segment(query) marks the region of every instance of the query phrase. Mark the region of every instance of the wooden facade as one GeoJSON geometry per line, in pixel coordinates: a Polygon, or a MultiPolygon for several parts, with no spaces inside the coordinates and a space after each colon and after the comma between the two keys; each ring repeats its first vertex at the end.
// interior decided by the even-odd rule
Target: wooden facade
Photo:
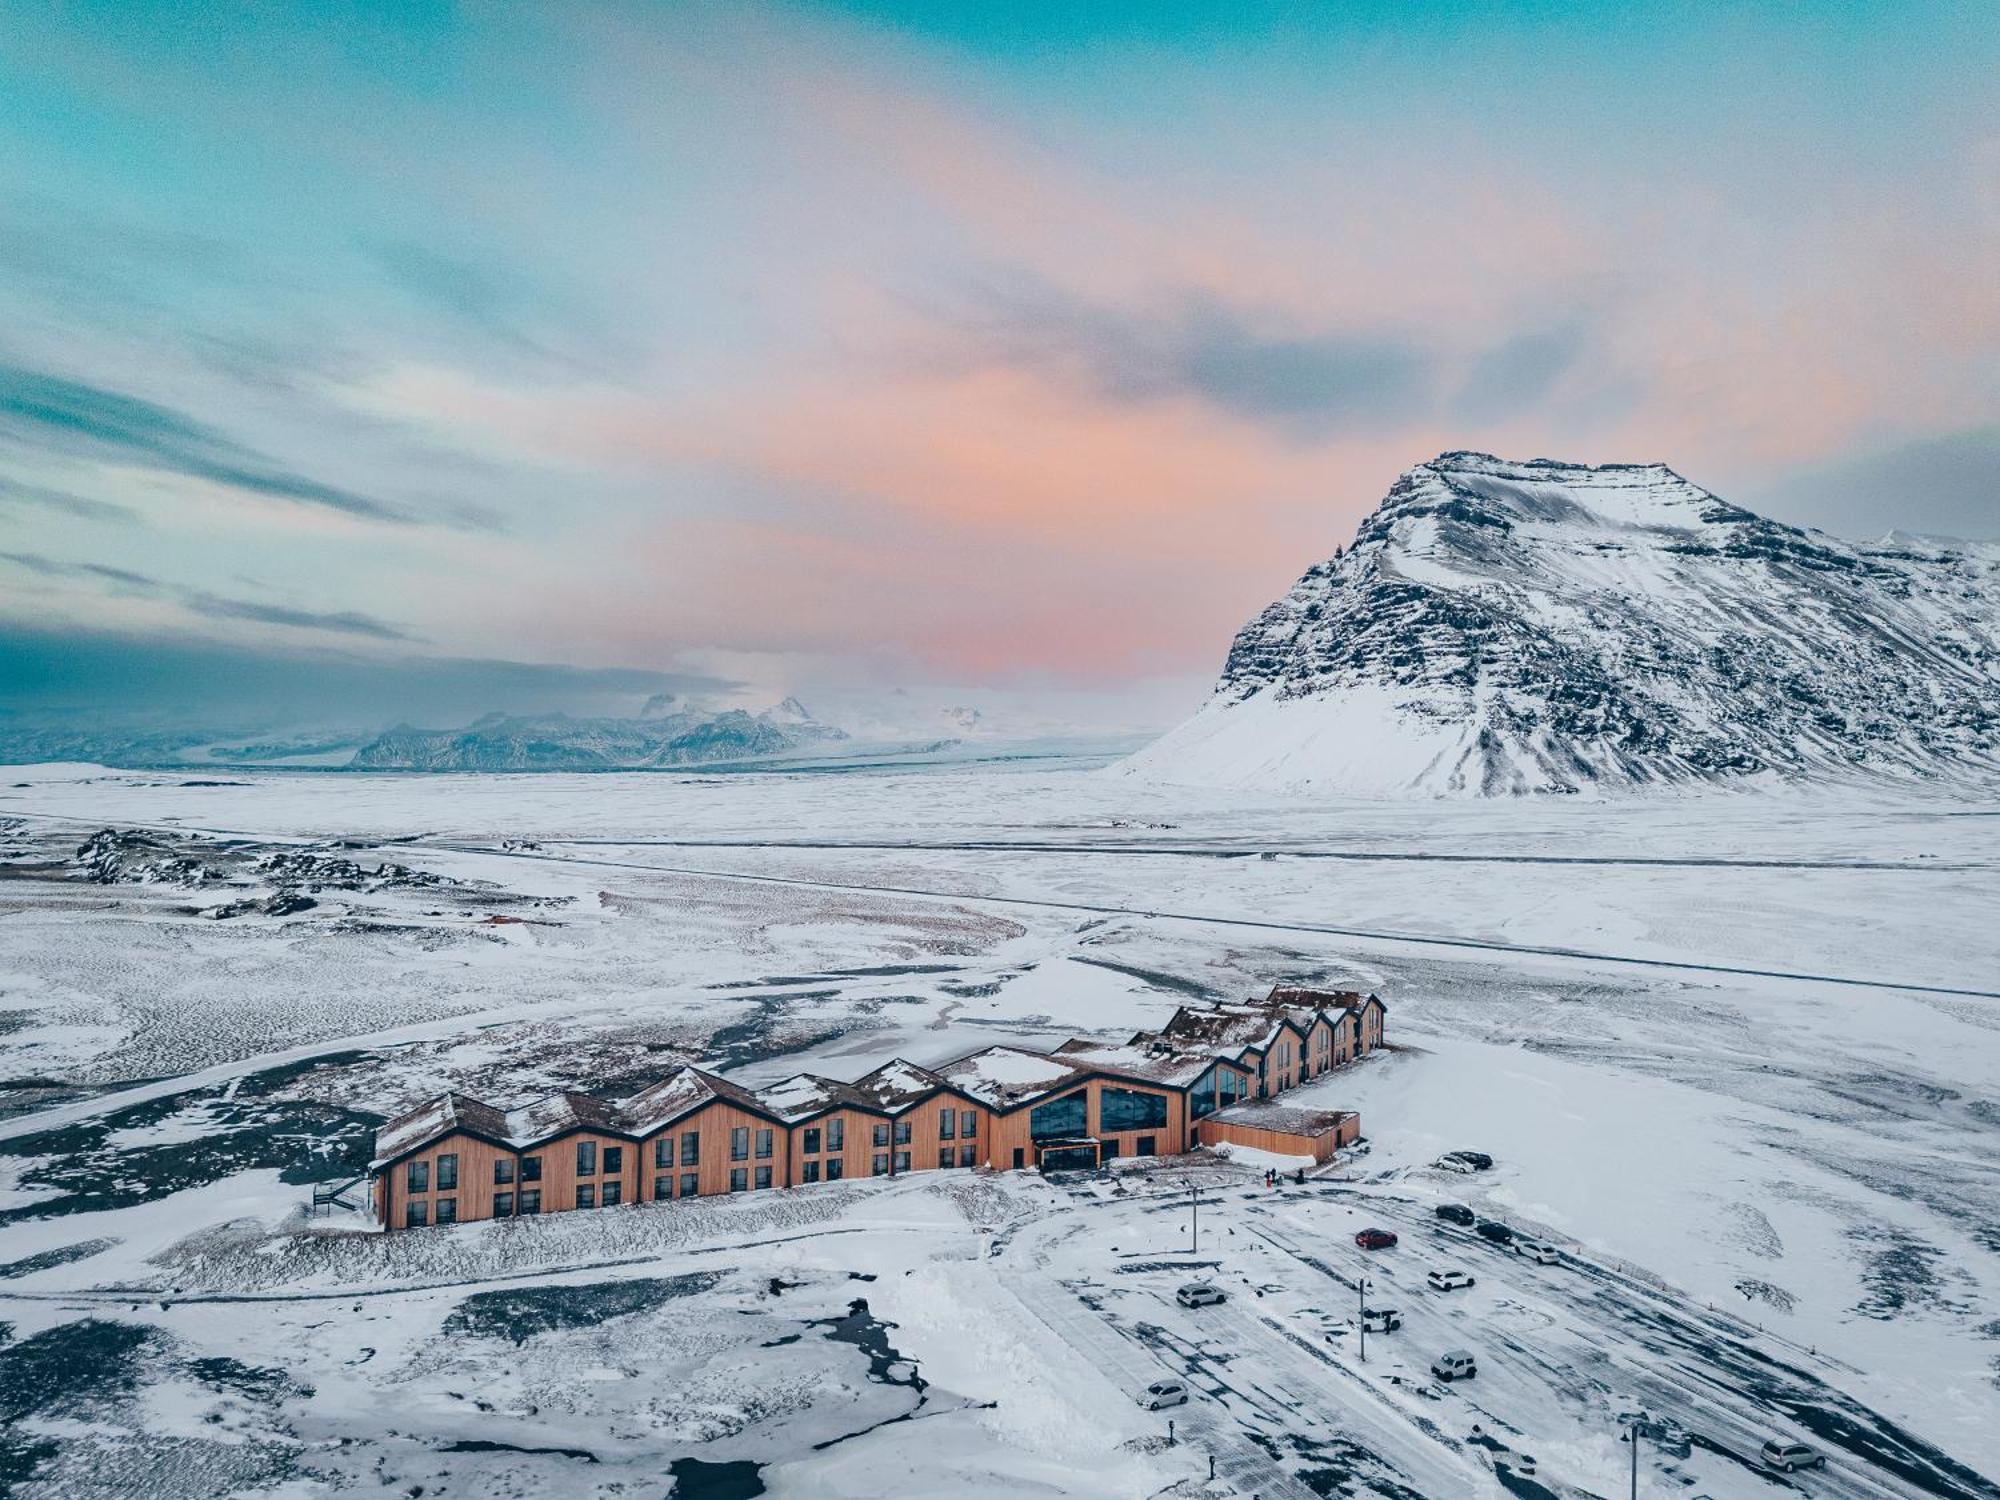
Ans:
{"type": "Polygon", "coordinates": [[[1216,1116],[1216,1111],[1283,1093],[1381,1045],[1385,1009],[1374,996],[1327,995],[1333,1006],[1305,1007],[1290,998],[1322,992],[1274,990],[1267,1025],[1257,1027],[1258,1007],[1179,1009],[1163,1033],[1141,1033],[1132,1043],[1160,1044],[1144,1056],[1119,1048],[1121,1067],[1092,1066],[1102,1044],[1074,1042],[1052,1055],[995,1047],[942,1066],[952,1068],[1007,1051],[1053,1069],[1027,1087],[1001,1082],[1003,1071],[951,1079],[901,1062],[895,1087],[873,1089],[803,1076],[805,1095],[766,1091],[789,1112],[762,1109],[760,1097],[713,1074],[682,1068],[620,1108],[580,1094],[556,1096],[511,1115],[461,1095],[447,1095],[383,1128],[371,1173],[376,1217],[391,1229],[794,1187],[918,1171],[1068,1167],[1148,1155],[1174,1155],[1224,1141],[1323,1160],[1359,1135],[1359,1117],[1345,1114],[1337,1127],[1301,1136],[1216,1116]],[[1217,1050],[1181,1036],[1182,1031],[1216,1033],[1217,1050]],[[1224,1034],[1240,1038],[1252,1026],[1252,1043],[1221,1046],[1224,1034]]]}
{"type": "Polygon", "coordinates": [[[1199,1143],[1210,1146],[1233,1143],[1283,1156],[1311,1155],[1318,1164],[1329,1160],[1339,1149],[1359,1139],[1360,1123],[1358,1114],[1347,1112],[1330,1118],[1322,1127],[1303,1126],[1289,1129],[1212,1117],[1202,1120],[1198,1127],[1199,1143]]]}

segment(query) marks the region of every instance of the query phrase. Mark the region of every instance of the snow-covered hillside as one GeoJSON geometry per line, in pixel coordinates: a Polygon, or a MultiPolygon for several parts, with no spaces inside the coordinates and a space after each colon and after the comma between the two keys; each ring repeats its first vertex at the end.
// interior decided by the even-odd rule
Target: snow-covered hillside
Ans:
{"type": "Polygon", "coordinates": [[[1850,774],[1990,783],[2000,771],[2000,546],[1892,535],[1867,546],[1776,523],[1724,502],[1660,465],[1585,466],[1454,452],[1404,473],[1346,551],[1314,567],[1237,636],[1213,698],[1192,718],[1123,764],[1122,770],[1168,781],[1370,795],[1471,796],[1850,774]]]}
{"type": "Polygon", "coordinates": [[[666,768],[762,758],[847,738],[843,730],[819,721],[793,696],[755,716],[742,710],[667,709],[657,696],[640,719],[575,718],[559,713],[520,717],[492,714],[460,730],[427,730],[398,725],[362,747],[352,759],[355,768],[437,771],[526,771],[666,768]]]}

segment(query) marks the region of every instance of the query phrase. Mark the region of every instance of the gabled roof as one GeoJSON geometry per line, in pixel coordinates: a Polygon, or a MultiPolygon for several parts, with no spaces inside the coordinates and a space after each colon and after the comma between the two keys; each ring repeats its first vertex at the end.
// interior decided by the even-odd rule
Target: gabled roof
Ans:
{"type": "Polygon", "coordinates": [[[876,1107],[873,1098],[852,1084],[814,1074],[800,1073],[756,1091],[756,1098],[765,1110],[788,1124],[844,1106],[871,1109],[876,1107]]]}
{"type": "Polygon", "coordinates": [[[507,1135],[507,1118],[500,1109],[463,1094],[450,1093],[431,1099],[378,1128],[371,1170],[425,1143],[462,1131],[504,1142],[507,1135]]]}
{"type": "Polygon", "coordinates": [[[937,1072],[900,1058],[894,1058],[854,1082],[851,1087],[868,1106],[892,1114],[898,1113],[928,1098],[948,1085],[946,1079],[937,1072]]]}
{"type": "Polygon", "coordinates": [[[753,1096],[739,1086],[699,1068],[683,1066],[623,1102],[618,1111],[626,1129],[634,1135],[644,1135],[661,1128],[711,1102],[719,1100],[762,1113],[753,1096]]]}
{"type": "Polygon", "coordinates": [[[506,1138],[511,1145],[522,1146],[572,1130],[581,1129],[623,1132],[623,1123],[613,1105],[593,1096],[571,1091],[561,1090],[506,1113],[506,1138]]]}
{"type": "Polygon", "coordinates": [[[994,1108],[1006,1109],[1066,1086],[1089,1070],[1067,1059],[1014,1046],[995,1045],[941,1065],[935,1072],[945,1083],[973,1099],[994,1108]]]}
{"type": "Polygon", "coordinates": [[[1386,1010],[1378,996],[1352,991],[1326,989],[1304,986],[1274,986],[1265,1003],[1315,1010],[1338,1010],[1359,1011],[1371,1002],[1386,1010]]]}

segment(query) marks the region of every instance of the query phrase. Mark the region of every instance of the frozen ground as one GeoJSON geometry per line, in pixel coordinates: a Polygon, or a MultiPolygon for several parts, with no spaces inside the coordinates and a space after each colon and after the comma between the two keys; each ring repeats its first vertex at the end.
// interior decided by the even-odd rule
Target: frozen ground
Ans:
{"type": "Polygon", "coordinates": [[[995,1495],[1624,1493],[1614,1409],[1635,1397],[1702,1435],[1689,1461],[1645,1458],[1646,1493],[1764,1495],[1773,1484],[1737,1460],[1767,1433],[1806,1434],[1834,1454],[1829,1470],[1788,1481],[1803,1494],[1996,1496],[2000,1461],[2000,947],[1995,808],[1969,802],[1714,796],[1646,803],[1308,804],[1047,770],[729,777],[173,776],[34,766],[0,772],[0,1452],[0,1486],[28,1495],[604,1494],[995,1495]],[[747,1070],[859,1073],[890,1052],[933,1060],[986,1043],[1155,1025],[1186,994],[1245,994],[1281,977],[1356,980],[1385,995],[1396,1051],[1314,1086],[1314,1102],[1362,1109],[1373,1150],[1307,1185],[1267,1193],[1255,1165],[1213,1163],[1105,1184],[964,1176],[381,1236],[300,1214],[311,1185],[353,1176],[376,1117],[449,1085],[508,1101],[556,1084],[619,1092],[682,1056],[747,1070]],[[1369,1221],[1404,1234],[1367,1269],[1408,1322],[1355,1357],[1352,1230],[1369,1221]],[[1563,1245],[1557,1267],[1511,1258],[1433,1218],[1450,1197],[1563,1245]],[[1180,1310],[1190,1180],[1203,1190],[1201,1262],[1236,1294],[1222,1309],[1180,1310]],[[1130,1398],[1164,1370],[1191,1377],[1193,1403],[1148,1415],[1130,1398]],[[1477,1350],[1479,1379],[1440,1391],[1422,1367],[1451,1344],[1477,1350]],[[1541,1459],[1538,1482],[1495,1468],[1472,1423],[1541,1459]],[[1448,1179],[1425,1164],[1450,1145],[1490,1150],[1493,1172],[1448,1179]],[[1477,1272],[1471,1293],[1430,1294],[1422,1270],[1449,1262],[1477,1272]]]}

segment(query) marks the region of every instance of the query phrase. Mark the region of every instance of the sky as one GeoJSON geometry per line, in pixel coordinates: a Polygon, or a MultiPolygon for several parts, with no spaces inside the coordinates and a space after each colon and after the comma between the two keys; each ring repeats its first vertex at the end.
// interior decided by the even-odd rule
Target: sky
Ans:
{"type": "Polygon", "coordinates": [[[476,704],[617,712],[657,689],[738,701],[987,703],[1025,726],[1160,727],[1197,706],[1238,627],[1351,534],[1401,471],[1451,448],[1592,462],[1660,461],[1738,504],[1856,537],[1900,528],[2000,536],[2000,8],[1989,4],[1257,4],[868,0],[842,4],[28,4],[9,6],[0,54],[0,706],[315,701],[350,714],[462,723],[476,704]]]}

